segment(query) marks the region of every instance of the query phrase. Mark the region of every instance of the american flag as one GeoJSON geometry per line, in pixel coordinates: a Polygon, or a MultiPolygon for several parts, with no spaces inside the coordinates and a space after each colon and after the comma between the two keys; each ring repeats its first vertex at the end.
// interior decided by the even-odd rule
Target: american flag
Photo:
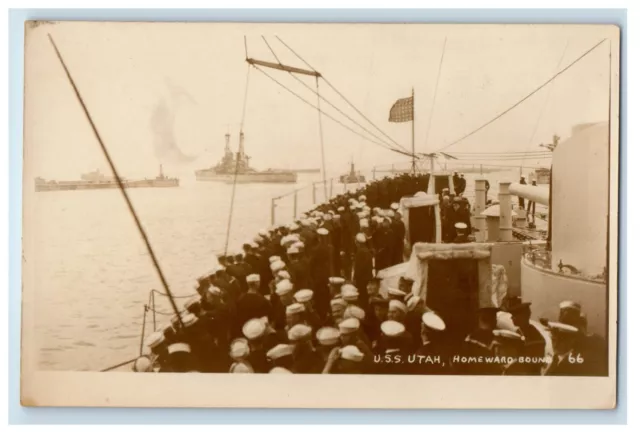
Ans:
{"type": "Polygon", "coordinates": [[[398,123],[412,121],[414,117],[413,96],[411,97],[398,99],[393,105],[390,110],[389,118],[389,122],[393,122],[398,123]]]}

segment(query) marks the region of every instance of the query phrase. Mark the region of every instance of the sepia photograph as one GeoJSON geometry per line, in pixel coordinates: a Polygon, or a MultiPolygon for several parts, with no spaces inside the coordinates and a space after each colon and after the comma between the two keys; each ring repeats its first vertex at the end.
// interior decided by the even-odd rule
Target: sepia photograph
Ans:
{"type": "Polygon", "coordinates": [[[21,401],[26,406],[343,407],[526,408],[610,408],[616,406],[620,29],[607,25],[284,24],[29,21],[25,23],[21,401]],[[501,397],[487,398],[487,388],[501,397]]]}

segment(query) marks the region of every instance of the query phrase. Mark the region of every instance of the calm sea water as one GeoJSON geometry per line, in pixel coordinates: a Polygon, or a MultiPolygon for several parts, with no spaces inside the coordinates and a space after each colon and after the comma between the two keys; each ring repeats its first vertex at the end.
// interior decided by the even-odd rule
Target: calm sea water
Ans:
{"type": "MultiPolygon", "coordinates": [[[[38,251],[27,259],[34,261],[36,284],[36,324],[40,345],[39,368],[50,370],[99,370],[134,357],[138,354],[144,309],[151,289],[163,290],[120,192],[115,190],[49,192],[35,194],[34,208],[29,210],[34,218],[32,228],[38,251]]],[[[128,191],[174,294],[181,296],[192,295],[196,277],[212,267],[216,260],[216,253],[224,251],[231,198],[232,186],[213,182],[198,182],[183,180],[180,188],[158,189],[134,189],[128,191]]],[[[297,186],[258,184],[237,186],[229,242],[229,252],[241,252],[241,243],[250,239],[262,228],[270,226],[272,197],[285,195],[295,188],[305,188],[298,193],[297,207],[299,214],[313,206],[311,187],[304,187],[317,179],[318,175],[301,175],[297,186]]],[[[293,195],[278,200],[276,223],[289,223],[293,217],[293,195]]],[[[517,175],[500,173],[486,176],[492,182],[490,197],[497,193],[497,179],[517,180],[517,175]]],[[[170,312],[169,303],[162,296],[156,296],[156,310],[170,312]]],[[[472,196],[474,174],[468,174],[467,196],[472,196]]],[[[147,316],[146,334],[152,331],[151,315],[147,316]]],[[[158,315],[159,325],[167,323],[170,316],[158,315]]],[[[322,185],[317,185],[317,201],[323,198],[322,185]]],[[[333,195],[343,192],[343,186],[333,185],[333,195]]],[[[186,299],[179,299],[179,307],[186,299]]]]}

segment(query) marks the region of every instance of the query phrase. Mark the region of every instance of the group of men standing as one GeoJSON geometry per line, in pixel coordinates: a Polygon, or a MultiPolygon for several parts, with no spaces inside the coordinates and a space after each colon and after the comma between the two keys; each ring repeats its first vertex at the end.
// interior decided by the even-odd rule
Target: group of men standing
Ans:
{"type": "MultiPolygon", "coordinates": [[[[146,344],[151,352],[134,363],[134,371],[275,373],[462,374],[537,374],[572,373],[560,363],[543,365],[545,339],[530,323],[528,304],[520,302],[504,306],[514,320],[505,330],[498,325],[498,309],[483,309],[477,312],[478,329],[470,333],[465,341],[450,341],[447,323],[412,292],[413,281],[401,277],[398,286],[381,292],[377,271],[402,262],[405,254],[404,227],[398,202],[405,195],[413,195],[429,181],[426,175],[403,175],[371,183],[357,192],[343,194],[303,215],[290,225],[263,230],[243,246],[244,254],[218,256],[218,266],[198,279],[195,296],[185,304],[185,311],[147,339],[146,344]],[[535,359],[535,366],[517,360],[521,357],[535,359]],[[471,358],[485,361],[468,363],[471,358]]],[[[550,322],[549,328],[561,346],[575,351],[583,331],[573,325],[550,322]]],[[[447,221],[463,221],[465,208],[458,194],[442,217],[447,221]]]]}

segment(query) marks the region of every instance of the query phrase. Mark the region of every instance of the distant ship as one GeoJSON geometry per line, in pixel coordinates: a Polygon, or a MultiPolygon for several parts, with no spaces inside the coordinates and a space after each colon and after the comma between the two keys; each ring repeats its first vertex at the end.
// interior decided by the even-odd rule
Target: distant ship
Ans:
{"type": "Polygon", "coordinates": [[[347,184],[358,184],[367,182],[365,176],[355,171],[353,160],[350,165],[351,168],[349,173],[340,176],[340,183],[347,184]]]}
{"type": "MultiPolygon", "coordinates": [[[[118,188],[118,183],[115,177],[106,176],[98,170],[87,173],[81,175],[81,180],[63,181],[48,180],[38,177],[35,180],[35,192],[55,191],[76,190],[109,189],[118,188]]],[[[166,177],[163,172],[162,165],[160,165],[160,173],[156,178],[152,179],[130,180],[120,177],[120,180],[125,188],[144,188],[157,187],[162,188],[179,186],[179,179],[166,177]]]]}
{"type": "Polygon", "coordinates": [[[249,162],[250,157],[244,153],[244,133],[240,132],[239,148],[236,157],[230,149],[230,134],[225,134],[225,145],[224,156],[218,164],[212,167],[195,171],[196,180],[201,181],[211,181],[231,183],[297,183],[297,172],[289,170],[279,170],[271,169],[260,171],[254,169],[250,167],[249,162]]]}

